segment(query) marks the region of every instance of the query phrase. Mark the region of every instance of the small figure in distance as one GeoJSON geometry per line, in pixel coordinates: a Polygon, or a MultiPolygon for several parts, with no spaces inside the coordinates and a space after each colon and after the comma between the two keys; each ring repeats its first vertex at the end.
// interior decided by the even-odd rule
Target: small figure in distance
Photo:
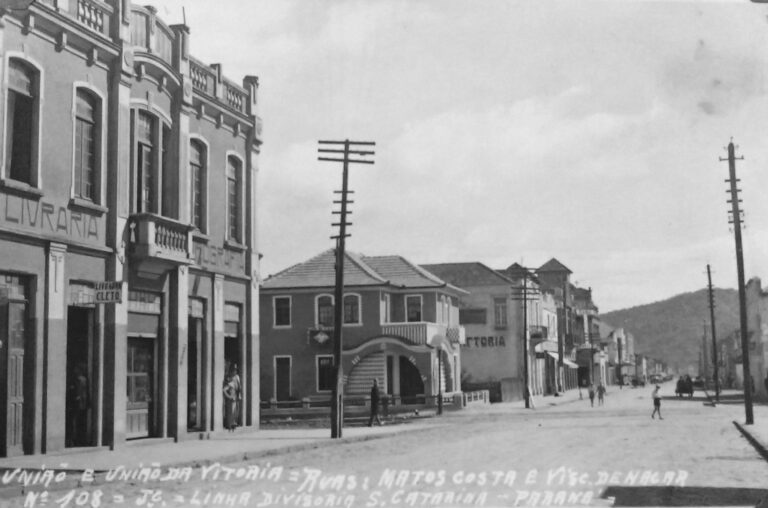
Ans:
{"type": "Polygon", "coordinates": [[[604,405],[604,400],[606,392],[606,390],[605,386],[601,383],[597,386],[597,390],[598,402],[600,406],[604,405]]]}
{"type": "Polygon", "coordinates": [[[374,378],[370,394],[370,416],[368,426],[371,427],[375,418],[379,426],[383,425],[379,416],[378,410],[380,395],[378,386],[378,382],[376,378],[374,378]]]}

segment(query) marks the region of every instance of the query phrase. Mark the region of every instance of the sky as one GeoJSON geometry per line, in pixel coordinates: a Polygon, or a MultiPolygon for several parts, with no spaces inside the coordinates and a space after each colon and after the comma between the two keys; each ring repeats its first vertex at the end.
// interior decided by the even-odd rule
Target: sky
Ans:
{"type": "Polygon", "coordinates": [[[705,287],[709,263],[715,287],[737,287],[734,237],[728,223],[726,146],[732,138],[744,160],[736,163],[745,213],[744,254],[746,277],[768,277],[768,201],[762,192],[768,184],[768,6],[741,1],[410,0],[406,1],[154,0],[159,16],[170,25],[186,20],[191,32],[191,55],[207,63],[221,63],[224,75],[238,83],[245,75],[259,75],[259,113],[265,125],[258,178],[259,247],[264,278],[333,247],[333,191],[341,188],[341,166],[317,160],[318,140],[375,141],[374,165],[352,165],[348,183],[355,193],[347,249],[366,255],[400,255],[417,264],[478,261],[499,269],[516,262],[536,268],[554,256],[572,270],[572,282],[590,288],[601,312],[641,305],[705,287]]]}

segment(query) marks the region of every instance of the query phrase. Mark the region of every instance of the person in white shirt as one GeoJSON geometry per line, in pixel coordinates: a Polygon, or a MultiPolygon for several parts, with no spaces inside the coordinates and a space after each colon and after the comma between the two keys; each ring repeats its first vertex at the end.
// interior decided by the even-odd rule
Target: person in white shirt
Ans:
{"type": "Polygon", "coordinates": [[[652,419],[654,419],[656,414],[658,413],[660,421],[662,418],[660,410],[661,400],[660,389],[660,385],[656,385],[656,386],[652,394],[653,402],[654,406],[654,410],[652,414],[652,419]]]}

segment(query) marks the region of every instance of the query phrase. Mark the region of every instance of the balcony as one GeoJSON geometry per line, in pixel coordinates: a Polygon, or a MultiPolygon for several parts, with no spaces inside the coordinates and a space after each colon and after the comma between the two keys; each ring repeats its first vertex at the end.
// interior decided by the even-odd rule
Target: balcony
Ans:
{"type": "Polygon", "coordinates": [[[466,340],[464,327],[459,326],[449,327],[439,324],[428,322],[414,322],[412,323],[388,323],[382,325],[382,334],[403,337],[413,344],[420,345],[433,345],[435,338],[444,338],[449,340],[455,344],[464,344],[466,340]]]}
{"type": "Polygon", "coordinates": [[[174,220],[149,213],[131,215],[130,225],[131,253],[137,260],[158,261],[173,265],[188,264],[192,263],[192,226],[174,220]]]}
{"type": "Polygon", "coordinates": [[[529,325],[529,333],[531,339],[548,339],[548,329],[546,326],[536,325],[529,325]]]}

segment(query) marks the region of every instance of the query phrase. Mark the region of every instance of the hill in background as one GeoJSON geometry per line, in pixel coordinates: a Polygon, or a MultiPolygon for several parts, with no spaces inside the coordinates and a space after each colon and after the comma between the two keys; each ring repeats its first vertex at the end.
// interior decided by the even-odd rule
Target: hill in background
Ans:
{"type": "MultiPolygon", "coordinates": [[[[697,291],[678,295],[662,301],[601,314],[600,319],[613,328],[623,328],[634,336],[636,352],[664,361],[672,370],[687,371],[691,366],[696,373],[705,325],[708,344],[711,347],[711,332],[710,315],[707,289],[697,291]]],[[[716,331],[718,340],[724,338],[739,327],[739,315],[738,292],[732,289],[714,289],[716,331]]]]}

